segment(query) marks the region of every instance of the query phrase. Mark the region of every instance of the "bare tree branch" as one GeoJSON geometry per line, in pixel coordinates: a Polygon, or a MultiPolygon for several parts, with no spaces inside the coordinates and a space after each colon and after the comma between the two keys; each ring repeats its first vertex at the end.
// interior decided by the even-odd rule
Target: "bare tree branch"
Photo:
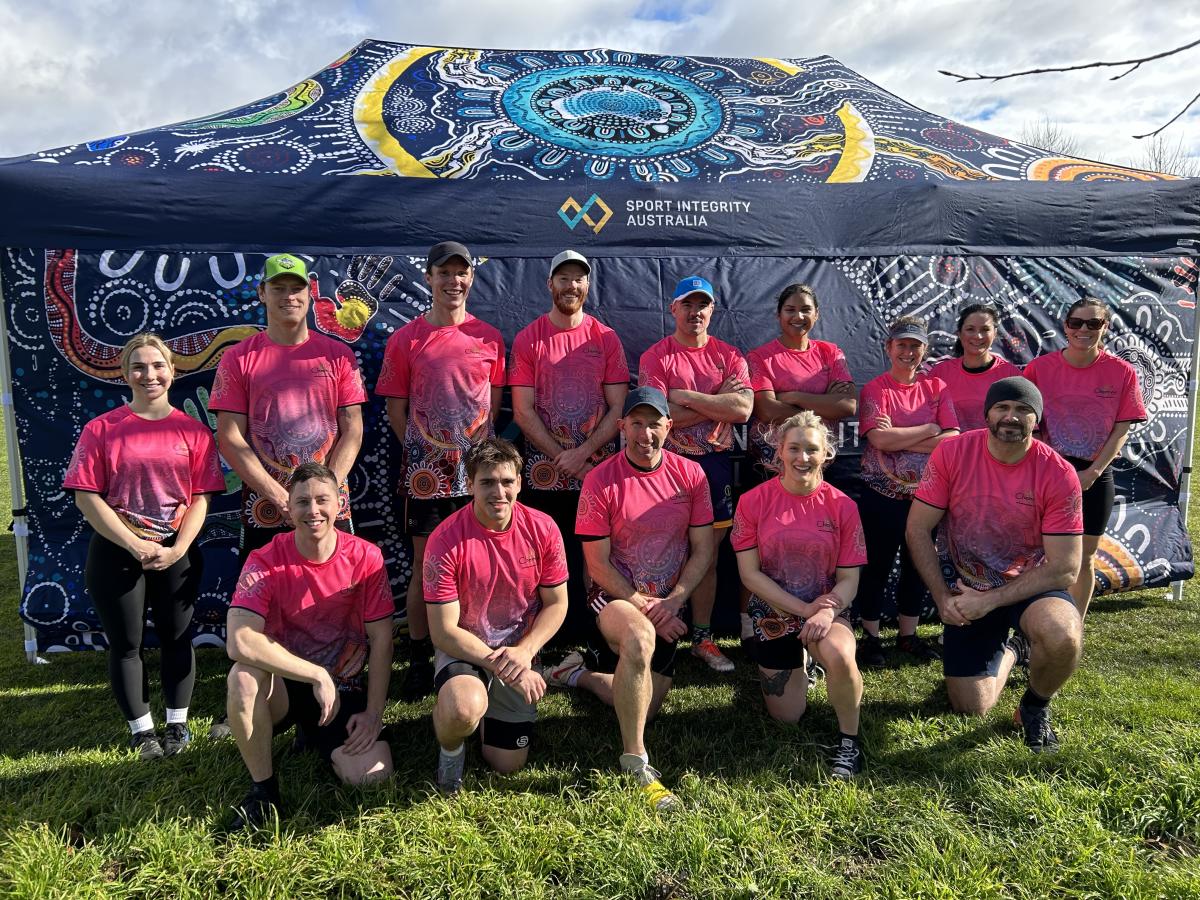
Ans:
{"type": "Polygon", "coordinates": [[[1144,134],[1132,136],[1136,139],[1141,139],[1149,137],[1153,137],[1159,134],[1183,116],[1200,98],[1200,92],[1198,92],[1178,113],[1167,122],[1154,131],[1144,134]]]}
{"type": "MultiPolygon", "coordinates": [[[[989,81],[993,82],[1027,76],[1071,72],[1096,68],[1128,67],[1125,71],[1110,77],[1110,81],[1119,80],[1135,72],[1145,63],[1156,61],[1193,49],[1200,45],[1200,38],[1179,47],[1146,56],[1114,61],[1096,61],[1071,65],[1047,67],[997,74],[986,74],[964,75],[946,70],[938,70],[940,74],[956,79],[960,83],[971,81],[989,81]]],[[[1177,121],[1200,100],[1200,93],[1196,94],[1176,115],[1157,129],[1146,134],[1132,135],[1136,139],[1142,139],[1158,135],[1177,121]]]]}
{"type": "Polygon", "coordinates": [[[961,82],[984,80],[996,82],[1012,78],[1053,73],[1062,73],[1095,68],[1132,66],[1128,71],[1113,78],[1115,80],[1129,74],[1142,64],[1165,58],[1200,46],[1200,38],[1182,46],[1155,54],[1118,61],[1097,61],[1066,66],[1058,66],[1032,69],[995,75],[984,74],[964,75],[945,70],[939,70],[939,74],[956,79],[961,82]]]}

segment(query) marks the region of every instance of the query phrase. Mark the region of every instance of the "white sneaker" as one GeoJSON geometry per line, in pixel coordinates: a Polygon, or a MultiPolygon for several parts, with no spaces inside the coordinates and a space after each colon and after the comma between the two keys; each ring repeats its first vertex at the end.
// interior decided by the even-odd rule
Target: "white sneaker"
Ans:
{"type": "Polygon", "coordinates": [[[572,651],[556,665],[548,665],[543,667],[540,673],[548,685],[560,687],[570,687],[569,680],[579,670],[587,670],[582,652],[572,651]]]}

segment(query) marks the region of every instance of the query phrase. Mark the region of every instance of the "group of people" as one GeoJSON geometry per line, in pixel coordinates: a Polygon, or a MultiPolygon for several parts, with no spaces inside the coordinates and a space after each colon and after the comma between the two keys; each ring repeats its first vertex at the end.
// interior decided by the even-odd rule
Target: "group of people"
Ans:
{"type": "MultiPolygon", "coordinates": [[[[765,707],[773,718],[796,723],[805,712],[812,662],[823,668],[839,731],[830,774],[851,779],[865,764],[858,734],[863,668],[885,662],[879,627],[888,579],[899,555],[897,650],[942,661],[951,705],[958,712],[982,714],[993,706],[1015,664],[1030,671],[1017,715],[1033,751],[1057,748],[1047,704],[1078,665],[1094,555],[1113,503],[1112,465],[1132,423],[1145,418],[1134,370],[1102,347],[1110,313],[1100,301],[1084,297],[1064,317],[1067,346],[1018,369],[991,352],[1000,315],[992,306],[969,306],[959,316],[956,355],[921,374],[930,339],[923,321],[905,316],[890,324],[885,345],[890,368],[857,393],[844,353],[812,336],[820,311],[811,286],[789,285],[778,298],[779,337],[745,355],[709,333],[717,294],[703,276],[683,278],[670,303],[676,329],[643,353],[634,390],[618,335],[585,311],[592,265],[575,250],[558,253],[548,268],[549,311],[516,334],[508,372],[502,335],[466,310],[476,269],[468,248],[449,240],[427,253],[430,310],[391,334],[375,389],[402,449],[400,493],[414,560],[406,601],[411,657],[401,695],[410,700],[435,691],[436,785],[451,794],[463,784],[466,739],[479,732],[484,761],[501,773],[524,766],[546,686],[586,689],[616,710],[622,748],[619,761],[658,811],[679,804],[650,762],[643,733],[671,687],[678,641],[690,634],[691,652],[719,673],[735,666],[711,639],[718,549],[729,534],[740,576],[742,638],[758,668],[765,707]],[[865,444],[858,504],[824,477],[838,447],[830,426],[857,412],[865,444]],[[569,609],[586,633],[586,650],[544,665],[538,655],[565,622],[569,609]],[[755,483],[734,504],[733,426],[748,421],[754,467],[742,480],[755,483]],[[945,625],[942,650],[915,632],[927,589],[945,625]],[[506,384],[525,453],[493,432],[506,384]]],[[[310,276],[302,258],[283,253],[267,259],[258,291],[268,325],[222,355],[211,394],[218,435],[169,404],[173,356],[161,337],[139,334],[121,356],[130,402],[85,424],[64,480],[92,529],[86,583],[109,640],[110,682],[143,759],[179,753],[192,739],[186,722],[195,669],[189,627],[203,562],[196,543],[210,494],[225,488],[217,451],[242,480],[240,574],[227,617],[228,723],[253,783],[233,826],[256,825],[281,807],[271,737],[294,724],[301,744],[320,753],[344,782],[358,785],[390,776],[393,762],[382,729],[392,664],[394,603],[381,551],[354,533],[346,480],[359,452],[367,391],[353,353],[345,344],[309,330],[310,276]],[[155,730],[141,644],[148,610],[160,643],[166,731],[155,730]]]]}

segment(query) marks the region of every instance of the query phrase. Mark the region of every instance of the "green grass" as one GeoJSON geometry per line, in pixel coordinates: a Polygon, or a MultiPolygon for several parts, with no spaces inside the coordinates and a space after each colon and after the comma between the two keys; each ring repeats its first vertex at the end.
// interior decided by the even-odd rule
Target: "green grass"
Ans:
{"type": "MultiPolygon", "coordinates": [[[[1021,685],[1014,683],[993,715],[978,721],[949,716],[936,668],[907,666],[868,674],[863,714],[869,769],[855,784],[843,785],[826,778],[825,755],[836,724],[819,685],[809,715],[798,729],[768,721],[748,665],[731,679],[712,675],[689,657],[681,662],[676,685],[648,738],[654,760],[688,806],[682,815],[663,821],[644,808],[614,770],[619,748],[615,718],[591,698],[557,691],[547,697],[529,770],[509,778],[489,776],[472,750],[465,792],[449,802],[431,793],[435,748],[426,703],[390,705],[386,718],[399,773],[389,784],[365,792],[341,788],[309,758],[287,755],[287,738],[277,740],[278,767],[290,816],[278,831],[254,839],[221,837],[218,826],[248,784],[234,745],[201,738],[180,758],[138,764],[120,749],[128,735],[108,691],[103,655],[55,655],[48,666],[29,666],[21,651],[13,541],[7,533],[0,544],[0,894],[22,897],[545,897],[678,898],[705,897],[1200,897],[1200,617],[1195,586],[1176,604],[1161,589],[1098,600],[1090,614],[1084,667],[1054,704],[1064,750],[1052,759],[1029,755],[1009,719],[1021,685]]],[[[202,651],[192,724],[201,735],[223,703],[225,659],[202,651]]]]}

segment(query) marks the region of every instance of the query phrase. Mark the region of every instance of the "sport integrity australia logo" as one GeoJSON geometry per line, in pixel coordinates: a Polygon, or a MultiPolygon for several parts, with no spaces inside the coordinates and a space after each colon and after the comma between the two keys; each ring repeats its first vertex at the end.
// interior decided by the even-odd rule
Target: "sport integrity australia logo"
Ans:
{"type": "MultiPolygon", "coordinates": [[[[618,205],[626,215],[626,227],[643,229],[660,228],[707,229],[710,225],[727,226],[730,220],[740,224],[745,222],[751,211],[751,202],[747,200],[704,200],[682,197],[671,199],[627,199],[618,205]]],[[[573,231],[583,222],[597,235],[612,219],[614,211],[598,194],[594,193],[582,205],[572,196],[568,197],[557,210],[559,218],[573,231]]]]}
{"type": "Polygon", "coordinates": [[[581,205],[571,196],[559,208],[558,215],[573,232],[582,221],[598,235],[612,217],[612,209],[596,194],[592,194],[585,204],[581,205]],[[593,212],[599,213],[594,219],[593,212]]]}

